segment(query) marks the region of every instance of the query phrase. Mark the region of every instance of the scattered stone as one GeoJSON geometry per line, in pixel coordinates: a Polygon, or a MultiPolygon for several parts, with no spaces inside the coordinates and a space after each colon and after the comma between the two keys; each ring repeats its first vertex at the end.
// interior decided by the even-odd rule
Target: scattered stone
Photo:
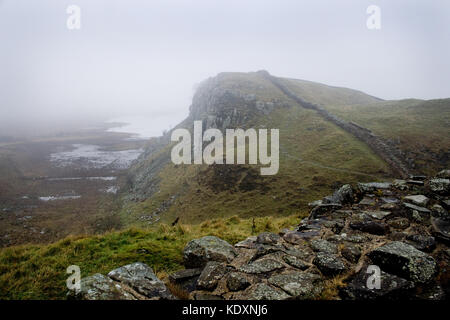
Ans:
{"type": "Polygon", "coordinates": [[[429,210],[426,208],[418,206],[408,203],[403,203],[404,207],[411,210],[415,210],[421,213],[423,213],[430,214],[430,210],[429,210]]]}
{"type": "Polygon", "coordinates": [[[225,264],[213,261],[209,261],[206,265],[197,281],[197,287],[203,289],[212,291],[216,287],[219,280],[224,277],[227,272],[227,268],[225,264]]]}
{"type": "Polygon", "coordinates": [[[412,195],[404,197],[404,200],[411,202],[416,205],[424,207],[425,206],[428,204],[429,200],[430,199],[423,195],[412,195]]]}
{"type": "Polygon", "coordinates": [[[424,185],[424,181],[418,180],[407,180],[406,182],[409,184],[413,185],[422,186],[424,185]]]}
{"type": "Polygon", "coordinates": [[[208,261],[226,262],[231,262],[237,255],[237,253],[233,246],[232,246],[227,242],[221,239],[214,236],[208,236],[198,239],[191,240],[186,246],[183,253],[184,264],[186,268],[191,268],[204,267],[208,261]]]}
{"type": "Polygon", "coordinates": [[[288,272],[290,273],[281,274],[272,276],[268,281],[271,284],[282,289],[290,295],[295,298],[300,299],[314,299],[321,293],[322,289],[322,281],[320,276],[316,274],[301,272],[288,272]]]}
{"type": "Polygon", "coordinates": [[[381,197],[381,199],[384,203],[389,204],[394,204],[399,202],[400,201],[396,198],[388,197],[381,197]]]}
{"type": "Polygon", "coordinates": [[[326,240],[320,239],[318,239],[310,241],[311,247],[315,252],[320,252],[332,254],[336,254],[338,251],[338,249],[336,245],[326,240]]]}
{"type": "Polygon", "coordinates": [[[379,265],[382,269],[399,276],[415,282],[424,283],[430,281],[436,271],[436,265],[435,261],[432,257],[410,245],[399,241],[394,241],[373,250],[368,255],[375,265],[379,265]]]}
{"type": "Polygon", "coordinates": [[[330,254],[322,252],[319,252],[313,260],[313,264],[317,266],[322,273],[327,276],[334,276],[346,272],[347,268],[344,262],[338,256],[334,254],[330,254]]]}
{"type": "Polygon", "coordinates": [[[269,259],[263,259],[257,260],[249,264],[245,265],[240,268],[240,271],[253,274],[265,273],[284,268],[284,265],[278,261],[273,259],[267,258],[269,259]]]}
{"type": "Polygon", "coordinates": [[[238,291],[246,289],[250,284],[250,283],[244,275],[240,273],[236,272],[232,272],[228,275],[227,282],[227,286],[229,290],[234,291],[238,291]]]}
{"type": "Polygon", "coordinates": [[[342,208],[342,205],[338,204],[322,204],[318,206],[317,206],[311,210],[310,217],[310,219],[315,219],[321,216],[325,215],[330,212],[342,208]]]}
{"type": "Polygon", "coordinates": [[[393,210],[397,208],[398,207],[397,204],[393,203],[386,203],[382,205],[381,204],[380,209],[385,210],[393,210]]]}
{"type": "Polygon", "coordinates": [[[353,263],[357,263],[359,259],[361,256],[361,251],[360,247],[354,244],[348,243],[346,243],[342,249],[341,252],[342,256],[350,262],[353,263]]]}

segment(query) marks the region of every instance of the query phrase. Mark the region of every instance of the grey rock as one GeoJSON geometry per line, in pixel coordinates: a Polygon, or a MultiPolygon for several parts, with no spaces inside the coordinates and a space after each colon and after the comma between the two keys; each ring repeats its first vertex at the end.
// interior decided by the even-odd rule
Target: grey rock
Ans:
{"type": "Polygon", "coordinates": [[[319,252],[313,260],[313,264],[317,266],[322,273],[327,276],[334,276],[344,272],[348,269],[345,264],[340,257],[334,254],[330,254],[322,252],[319,252]]]}
{"type": "Polygon", "coordinates": [[[337,246],[333,243],[326,240],[320,239],[315,239],[317,240],[312,240],[310,243],[312,249],[316,252],[322,252],[326,253],[335,254],[339,251],[338,250],[337,246]]]}
{"type": "Polygon", "coordinates": [[[424,181],[420,180],[414,180],[410,179],[410,180],[405,181],[409,184],[413,185],[422,186],[424,185],[424,181]]]}
{"type": "Polygon", "coordinates": [[[368,278],[372,276],[373,278],[373,272],[367,273],[367,266],[361,269],[346,287],[342,288],[340,291],[341,296],[345,299],[356,300],[398,300],[405,299],[412,294],[414,286],[413,282],[391,274],[381,271],[380,278],[380,288],[369,289],[367,286],[368,278]]]}
{"type": "Polygon", "coordinates": [[[361,192],[364,193],[373,192],[379,189],[387,189],[391,188],[392,184],[388,182],[371,182],[369,183],[358,183],[358,187],[361,192]]]}
{"type": "Polygon", "coordinates": [[[444,179],[438,178],[440,179],[434,179],[430,180],[430,188],[433,192],[441,194],[448,194],[450,191],[450,179],[444,179]]]}
{"type": "Polygon", "coordinates": [[[343,204],[352,203],[353,201],[353,190],[350,184],[345,184],[333,193],[333,195],[324,198],[322,201],[323,204],[328,204],[332,203],[343,204]]]}
{"type": "Polygon", "coordinates": [[[349,226],[353,229],[372,234],[377,235],[384,235],[389,233],[390,231],[389,225],[385,223],[376,221],[368,220],[364,220],[360,221],[354,221],[349,224],[349,226]]]}
{"type": "Polygon", "coordinates": [[[305,241],[318,236],[319,235],[319,231],[312,231],[300,232],[295,231],[287,233],[283,237],[283,239],[287,242],[293,244],[303,244],[305,241]]]}
{"type": "Polygon", "coordinates": [[[393,187],[400,190],[407,190],[409,188],[406,180],[402,180],[396,179],[393,183],[393,187]]]}
{"type": "Polygon", "coordinates": [[[422,251],[429,252],[433,251],[436,246],[435,239],[435,237],[416,234],[412,234],[405,237],[408,241],[408,243],[415,247],[417,249],[422,251]]]}
{"type": "Polygon", "coordinates": [[[365,211],[361,212],[375,219],[380,220],[381,220],[391,215],[391,212],[389,211],[381,211],[377,210],[375,211],[365,211]]]}
{"type": "Polygon", "coordinates": [[[303,270],[305,270],[309,268],[309,265],[307,264],[299,258],[295,256],[289,255],[284,255],[282,259],[285,262],[291,266],[298,269],[303,270]]]}
{"type": "Polygon", "coordinates": [[[450,245],[450,221],[438,218],[432,218],[431,220],[432,230],[432,234],[440,241],[448,245],[450,245]]]}
{"type": "Polygon", "coordinates": [[[309,218],[311,219],[315,219],[327,214],[335,210],[342,208],[342,205],[338,204],[323,204],[318,206],[317,206],[311,210],[309,218]]]}
{"type": "Polygon", "coordinates": [[[237,255],[235,248],[225,241],[214,236],[208,236],[201,238],[192,240],[185,246],[183,254],[184,264],[186,268],[196,268],[205,266],[207,262],[211,261],[224,262],[230,263],[237,255]]]}
{"type": "Polygon", "coordinates": [[[432,210],[432,216],[436,218],[439,218],[445,220],[450,220],[450,215],[449,217],[448,211],[441,206],[437,204],[436,204],[431,208],[432,210]]]}
{"type": "Polygon", "coordinates": [[[108,273],[108,277],[112,279],[127,285],[139,293],[149,298],[166,299],[173,299],[172,295],[161,280],[157,278],[152,269],[148,265],[138,262],[115,269],[108,273]]]}
{"type": "Polygon", "coordinates": [[[374,206],[376,204],[375,199],[367,197],[365,197],[358,203],[359,205],[374,206]]]}
{"type": "Polygon", "coordinates": [[[93,276],[87,277],[81,279],[81,291],[74,293],[70,291],[70,295],[74,295],[76,298],[86,300],[136,300],[137,298],[129,292],[120,284],[115,282],[111,279],[101,274],[94,274],[93,276]]]}
{"type": "Polygon", "coordinates": [[[246,239],[235,244],[235,247],[238,248],[253,248],[256,246],[256,242],[257,238],[256,236],[252,236],[247,238],[246,239]]]}
{"type": "Polygon", "coordinates": [[[234,291],[238,291],[246,289],[250,284],[250,283],[246,277],[242,274],[237,272],[232,272],[228,274],[227,281],[227,286],[229,290],[234,291]]]}
{"type": "Polygon", "coordinates": [[[176,272],[169,275],[169,281],[174,284],[175,284],[180,287],[184,290],[188,292],[191,292],[197,289],[196,288],[197,281],[203,269],[199,268],[195,268],[193,269],[184,269],[176,272]]]}
{"type": "Polygon", "coordinates": [[[448,169],[446,169],[441,171],[435,176],[438,178],[446,179],[450,179],[450,170],[448,169]]]}
{"type": "Polygon", "coordinates": [[[404,200],[411,202],[416,205],[424,207],[428,204],[429,200],[430,199],[423,195],[412,195],[404,197],[404,200]]]}
{"type": "Polygon", "coordinates": [[[361,251],[360,247],[354,244],[350,243],[345,243],[344,246],[341,251],[342,256],[350,262],[353,263],[357,263],[359,259],[361,256],[361,251]]]}
{"type": "Polygon", "coordinates": [[[322,280],[320,276],[316,274],[309,273],[303,272],[290,272],[283,274],[275,275],[269,278],[268,281],[271,284],[282,289],[286,292],[293,297],[297,299],[312,299],[317,297],[322,291],[322,280]]]}
{"type": "Polygon", "coordinates": [[[240,271],[246,273],[254,274],[265,273],[284,268],[284,265],[278,261],[270,258],[265,258],[267,259],[262,259],[254,261],[249,264],[241,266],[240,271]]]}
{"type": "Polygon", "coordinates": [[[386,222],[390,225],[390,226],[394,228],[403,230],[409,227],[410,225],[410,223],[408,219],[407,218],[397,217],[398,218],[391,219],[386,222]]]}
{"type": "Polygon", "coordinates": [[[256,242],[260,244],[277,244],[281,239],[281,238],[278,234],[266,232],[265,232],[258,235],[257,238],[256,242]]]}
{"type": "Polygon", "coordinates": [[[208,290],[212,290],[216,287],[219,280],[224,277],[228,270],[225,264],[213,261],[209,261],[206,265],[197,281],[197,288],[208,290]]]}
{"type": "Polygon", "coordinates": [[[410,245],[399,241],[394,241],[373,250],[368,254],[369,257],[374,263],[387,272],[391,273],[415,282],[422,283],[430,281],[436,271],[436,262],[432,257],[410,245]]]}
{"type": "Polygon", "coordinates": [[[288,294],[281,290],[264,283],[258,283],[249,289],[247,294],[244,297],[245,300],[285,300],[291,297],[288,294]]]}

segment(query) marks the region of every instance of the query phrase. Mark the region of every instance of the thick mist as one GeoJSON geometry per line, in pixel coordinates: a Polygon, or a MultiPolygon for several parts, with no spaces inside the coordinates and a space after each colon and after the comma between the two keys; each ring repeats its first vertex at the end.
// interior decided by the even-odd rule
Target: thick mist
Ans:
{"type": "Polygon", "coordinates": [[[357,89],[384,99],[420,98],[425,99],[450,97],[450,42],[450,2],[443,0],[422,1],[400,0],[345,1],[251,0],[200,0],[192,1],[158,0],[152,1],[122,0],[74,0],[68,1],[36,0],[0,0],[0,134],[39,134],[50,129],[61,130],[83,126],[124,116],[142,115],[151,118],[158,129],[173,126],[185,117],[197,83],[222,71],[253,71],[264,69],[277,76],[298,78],[357,89]],[[368,30],[366,8],[373,3],[381,8],[381,30],[368,30]],[[69,30],[66,25],[69,15],[65,11],[70,4],[81,7],[81,30],[69,30]]]}

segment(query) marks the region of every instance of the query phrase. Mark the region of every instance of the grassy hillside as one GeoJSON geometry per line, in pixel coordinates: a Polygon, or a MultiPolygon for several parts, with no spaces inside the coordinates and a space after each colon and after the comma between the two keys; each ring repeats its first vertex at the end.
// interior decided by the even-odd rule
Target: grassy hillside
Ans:
{"type": "Polygon", "coordinates": [[[269,217],[252,220],[245,220],[235,216],[228,219],[213,219],[198,225],[179,225],[172,227],[162,224],[157,227],[149,229],[130,229],[119,232],[112,232],[99,236],[86,236],[70,237],[49,245],[25,245],[0,249],[0,299],[65,299],[67,291],[66,284],[67,275],[66,270],[69,265],[79,265],[83,277],[98,273],[105,274],[115,268],[138,261],[143,262],[151,266],[161,279],[166,279],[167,273],[182,269],[182,250],[189,240],[207,235],[215,235],[224,239],[233,244],[248,237],[265,231],[276,232],[284,228],[296,225],[299,221],[299,216],[293,216],[282,218],[269,217]]]}
{"type": "Polygon", "coordinates": [[[431,174],[443,168],[449,167],[450,163],[450,99],[428,100],[429,101],[409,99],[397,101],[385,101],[368,104],[346,105],[328,105],[326,108],[333,113],[346,120],[355,122],[371,130],[377,135],[385,138],[405,152],[408,157],[413,160],[417,168],[425,174],[431,174]]]}
{"type": "MultiPolygon", "coordinates": [[[[269,81],[257,73],[243,74],[226,73],[220,75],[210,83],[203,84],[206,89],[198,93],[191,108],[195,120],[203,116],[197,109],[218,107],[215,115],[229,108],[239,108],[247,118],[241,122],[240,128],[278,128],[280,132],[280,169],[276,176],[261,176],[257,166],[195,165],[174,165],[169,161],[170,145],[142,159],[131,171],[134,182],[131,193],[139,188],[148,194],[137,201],[128,201],[124,207],[122,216],[126,224],[135,224],[142,226],[159,222],[170,223],[178,218],[183,222],[196,223],[209,219],[238,215],[245,218],[249,217],[274,215],[283,216],[306,212],[308,203],[330,192],[341,182],[371,181],[385,178],[389,172],[388,166],[364,144],[337,126],[325,120],[313,110],[304,109],[286,96],[269,81]],[[253,94],[258,101],[274,101],[275,108],[269,113],[257,113],[252,105],[238,101],[228,104],[215,95],[208,96],[209,92],[231,92],[236,98],[253,94]]],[[[355,101],[378,101],[374,98],[345,88],[340,96],[339,89],[323,86],[319,91],[309,90],[311,95],[328,90],[330,99],[341,97],[341,101],[348,101],[355,97],[355,101]]]]}

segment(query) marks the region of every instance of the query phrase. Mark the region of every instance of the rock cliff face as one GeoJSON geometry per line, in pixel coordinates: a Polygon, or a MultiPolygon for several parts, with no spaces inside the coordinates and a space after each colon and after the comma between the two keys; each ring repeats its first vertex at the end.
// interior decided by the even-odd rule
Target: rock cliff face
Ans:
{"type": "MultiPolygon", "coordinates": [[[[263,233],[246,239],[233,246],[215,236],[193,240],[186,245],[183,255],[186,268],[169,276],[170,287],[186,293],[192,299],[247,299],[251,300],[274,299],[422,299],[440,300],[449,297],[450,280],[450,217],[448,213],[450,189],[450,170],[444,170],[431,180],[421,176],[413,176],[408,180],[380,183],[360,183],[354,186],[346,185],[339,188],[331,195],[312,203],[309,217],[301,221],[294,230],[282,230],[279,234],[263,233]]],[[[139,264],[126,266],[111,272],[108,279],[100,274],[83,279],[81,292],[77,295],[85,299],[173,298],[161,281],[155,277],[150,268],[139,264]],[[139,270],[130,274],[121,270],[139,270]]]]}

